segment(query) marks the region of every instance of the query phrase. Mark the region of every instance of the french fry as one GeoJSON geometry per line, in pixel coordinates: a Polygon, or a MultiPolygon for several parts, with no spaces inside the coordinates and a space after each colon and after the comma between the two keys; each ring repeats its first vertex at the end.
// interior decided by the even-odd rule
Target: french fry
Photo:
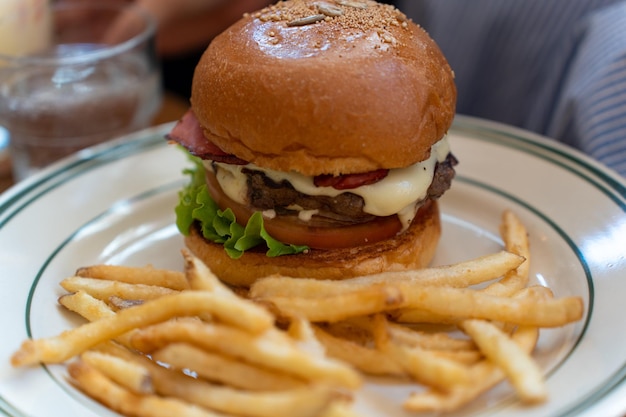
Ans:
{"type": "Polygon", "coordinates": [[[381,347],[382,351],[389,355],[413,378],[417,381],[429,386],[445,391],[456,385],[467,384],[471,379],[469,368],[456,361],[446,358],[435,353],[414,347],[409,347],[392,342],[381,347]]]}
{"type": "Polygon", "coordinates": [[[317,339],[312,324],[307,320],[300,317],[293,319],[289,324],[288,331],[288,335],[296,341],[297,347],[311,355],[318,357],[325,357],[325,349],[321,342],[317,339]]]}
{"type": "Polygon", "coordinates": [[[371,286],[375,284],[397,284],[401,282],[416,285],[466,287],[495,279],[516,268],[524,261],[524,257],[505,251],[501,251],[494,254],[486,255],[482,257],[446,266],[405,271],[393,271],[361,277],[351,278],[339,281],[330,281],[302,278],[294,279],[289,277],[277,276],[267,277],[256,281],[249,290],[251,298],[282,297],[294,296],[299,297],[324,297],[352,291],[356,288],[371,286]]]}
{"type": "Polygon", "coordinates": [[[417,347],[410,347],[398,343],[390,338],[387,328],[387,320],[384,315],[378,314],[373,318],[374,324],[374,336],[376,347],[389,356],[396,362],[415,380],[441,390],[446,390],[455,385],[468,383],[470,380],[469,368],[466,367],[456,362],[417,347]]]}
{"type": "Polygon", "coordinates": [[[66,291],[71,292],[83,291],[98,299],[105,300],[114,296],[125,299],[138,300],[149,300],[159,298],[165,295],[176,293],[177,291],[168,288],[150,285],[138,284],[130,284],[121,282],[98,279],[78,277],[70,277],[61,281],[61,285],[66,291]]]}
{"type": "Polygon", "coordinates": [[[62,362],[80,353],[97,344],[116,337],[131,330],[164,321],[174,317],[195,315],[208,312],[233,325],[254,333],[259,333],[273,326],[273,318],[267,311],[244,300],[238,302],[203,291],[186,291],[152,300],[139,306],[122,310],[114,316],[98,320],[64,332],[60,335],[47,338],[26,340],[10,359],[13,366],[25,366],[40,363],[57,363],[62,362]]]}
{"type": "Polygon", "coordinates": [[[79,357],[83,362],[97,369],[114,382],[137,394],[154,394],[151,375],[146,368],[134,362],[128,361],[113,355],[95,351],[86,351],[79,357]]]}
{"type": "MultiPolygon", "coordinates": [[[[441,413],[454,411],[460,408],[491,388],[500,382],[505,378],[505,374],[495,365],[491,362],[486,360],[478,363],[471,368],[471,384],[457,385],[453,387],[447,392],[432,389],[422,392],[417,392],[410,395],[403,405],[405,409],[414,412],[432,412],[441,413]]],[[[538,329],[531,327],[519,327],[512,336],[514,341],[519,344],[522,349],[527,352],[531,352],[538,340],[538,329]]]]}
{"type": "Polygon", "coordinates": [[[81,361],[74,361],[68,365],[68,371],[75,384],[86,393],[108,407],[123,414],[141,417],[166,417],[177,416],[200,417],[227,417],[222,414],[213,412],[189,403],[173,398],[165,398],[154,395],[138,395],[114,383],[95,368],[81,361]]]}
{"type": "Polygon", "coordinates": [[[287,339],[285,335],[274,329],[258,335],[252,335],[241,330],[218,325],[189,320],[175,322],[167,322],[140,330],[133,335],[132,344],[135,348],[143,352],[150,353],[173,342],[186,342],[204,349],[228,354],[262,366],[292,375],[310,381],[316,381],[349,388],[355,388],[361,386],[361,378],[359,374],[344,364],[328,358],[310,354],[300,348],[291,340],[287,339]]]}
{"type": "Polygon", "coordinates": [[[251,391],[236,389],[226,385],[217,385],[201,379],[194,378],[174,370],[163,367],[145,357],[115,346],[107,345],[104,350],[110,354],[119,356],[129,361],[134,361],[148,369],[151,375],[155,389],[161,395],[180,398],[186,401],[210,409],[229,414],[242,415],[250,417],[272,417],[279,416],[302,417],[317,416],[323,412],[323,416],[334,417],[350,416],[349,411],[342,405],[345,402],[335,398],[337,395],[330,385],[318,384],[272,392],[266,391],[251,391]]]}
{"type": "Polygon", "coordinates": [[[94,297],[83,291],[76,291],[78,292],[63,295],[59,297],[58,302],[69,310],[74,312],[85,318],[89,321],[95,321],[104,318],[109,318],[115,316],[115,312],[103,301],[94,297]]]}
{"type": "Polygon", "coordinates": [[[531,358],[529,353],[524,350],[496,326],[488,322],[480,320],[465,320],[461,327],[465,332],[469,334],[487,358],[502,370],[511,382],[522,400],[531,403],[536,403],[545,401],[547,397],[547,391],[543,375],[537,364],[531,358]]]}
{"type": "MultiPolygon", "coordinates": [[[[68,309],[78,314],[91,322],[99,320],[103,318],[109,318],[114,317],[116,313],[111,308],[108,304],[82,291],[77,291],[79,292],[62,295],[58,300],[59,303],[68,309]]],[[[133,329],[112,339],[124,346],[129,347],[130,345],[130,339],[133,332],[137,331],[137,329],[133,329]]]]}
{"type": "Polygon", "coordinates": [[[506,250],[510,252],[521,256],[525,258],[524,262],[516,268],[514,274],[526,280],[521,287],[526,286],[528,282],[530,266],[530,246],[528,238],[528,233],[525,226],[517,216],[510,210],[504,210],[502,217],[502,221],[500,227],[500,233],[503,238],[506,250]]]}
{"type": "MultiPolygon", "coordinates": [[[[386,337],[401,345],[419,348],[430,352],[437,357],[451,360],[467,365],[474,364],[483,357],[472,340],[452,336],[447,329],[441,328],[435,331],[416,330],[387,320],[382,330],[386,337]]],[[[380,320],[373,320],[369,317],[351,319],[346,322],[357,327],[357,332],[348,325],[348,333],[342,329],[335,330],[334,326],[330,326],[333,332],[346,333],[346,337],[353,339],[366,339],[365,343],[373,337],[380,341],[381,327],[374,324],[380,320]],[[358,330],[363,330],[369,332],[369,336],[360,334],[358,330]]]]}
{"type": "Polygon", "coordinates": [[[424,310],[443,316],[452,320],[473,319],[484,319],[520,325],[542,327],[555,327],[564,325],[581,319],[583,312],[583,303],[579,297],[565,297],[558,299],[535,300],[523,298],[500,297],[469,289],[448,288],[440,287],[417,287],[409,294],[405,294],[405,301],[403,307],[400,311],[392,313],[395,320],[402,322],[416,322],[415,317],[411,317],[411,309],[424,310]]]}
{"type": "MultiPolygon", "coordinates": [[[[463,403],[485,391],[504,378],[505,374],[497,367],[498,363],[487,362],[473,368],[473,378],[476,382],[472,388],[457,390],[451,396],[447,397],[434,394],[423,396],[421,401],[427,401],[421,405],[428,408],[427,402],[431,400],[431,407],[447,409],[440,404],[448,404],[463,403]]],[[[536,328],[527,327],[519,329],[515,336],[517,343],[510,342],[514,346],[508,348],[513,350],[519,345],[517,355],[530,354],[538,338],[538,332],[536,328]]],[[[545,287],[535,286],[520,290],[513,296],[516,298],[526,298],[538,300],[552,297],[551,291],[545,287]]],[[[493,324],[477,320],[465,320],[460,323],[461,328],[467,324],[471,326],[475,323],[474,327],[478,327],[474,336],[482,339],[484,349],[498,349],[490,344],[494,343],[485,335],[481,338],[480,325],[494,328],[496,332],[501,333],[498,327],[493,324]]],[[[545,385],[541,380],[535,389],[545,394],[545,385]]],[[[535,370],[528,371],[536,378],[542,378],[537,373],[536,364],[532,363],[535,370]]],[[[507,360],[506,355],[500,355],[500,360],[507,360]]],[[[509,285],[505,285],[506,289],[511,289],[509,285]]],[[[516,360],[513,355],[509,360],[516,360]]],[[[522,393],[522,399],[526,394],[522,393]]],[[[416,406],[415,401],[412,406],[416,406]]],[[[461,405],[451,407],[456,408],[461,405]]]]}
{"type": "Polygon", "coordinates": [[[322,323],[322,326],[325,331],[337,337],[351,340],[364,346],[371,346],[373,343],[373,333],[370,322],[371,322],[371,316],[361,316],[331,323],[322,323]]]}
{"type": "Polygon", "coordinates": [[[461,317],[448,315],[444,313],[438,313],[425,310],[418,308],[403,308],[390,312],[390,316],[394,321],[404,325],[419,324],[433,324],[454,326],[463,320],[461,317]]]}
{"type": "Polygon", "coordinates": [[[350,364],[362,372],[372,375],[383,375],[405,377],[407,374],[399,364],[390,357],[375,349],[363,346],[351,340],[338,337],[332,335],[321,328],[316,326],[314,328],[316,336],[321,343],[325,346],[327,354],[331,357],[336,358],[350,364]]]}
{"type": "Polygon", "coordinates": [[[184,343],[173,343],[153,353],[153,359],[178,369],[191,369],[201,377],[212,381],[226,384],[237,388],[259,391],[263,390],[272,391],[304,386],[304,381],[287,375],[263,369],[224,355],[208,352],[184,343]]]}
{"type": "Polygon", "coordinates": [[[162,269],[157,269],[151,266],[139,267],[132,267],[117,265],[92,265],[94,266],[82,267],[77,270],[75,275],[79,277],[91,278],[116,281],[131,284],[138,284],[149,285],[168,288],[174,290],[183,290],[190,289],[185,276],[182,272],[162,269]]]}
{"type": "Polygon", "coordinates": [[[461,350],[457,351],[451,350],[429,350],[433,355],[439,358],[450,360],[464,365],[472,365],[476,363],[481,360],[483,356],[481,352],[477,350],[461,350]]]}
{"type": "Polygon", "coordinates": [[[181,398],[189,402],[230,414],[254,417],[274,417],[278,416],[301,417],[317,417],[327,408],[335,398],[335,394],[328,386],[320,385],[308,386],[270,392],[248,391],[236,390],[230,387],[213,385],[181,375],[173,378],[169,375],[166,375],[158,381],[161,392],[165,395],[181,398]]]}
{"type": "Polygon", "coordinates": [[[351,292],[322,298],[284,297],[277,297],[261,298],[262,301],[270,302],[277,308],[281,315],[289,317],[304,317],[313,322],[333,322],[356,316],[373,314],[399,307],[403,303],[403,298],[399,290],[395,287],[378,285],[372,287],[357,289],[351,292]]]}
{"type": "Polygon", "coordinates": [[[337,400],[331,402],[329,406],[319,414],[319,417],[358,417],[357,415],[351,407],[351,404],[347,401],[337,400]]]}
{"type": "MultiPolygon", "coordinates": [[[[499,287],[491,286],[481,290],[476,290],[479,298],[481,294],[492,295],[501,299],[504,297],[513,297],[521,300],[528,298],[524,303],[534,304],[538,299],[544,299],[552,298],[552,294],[549,288],[541,286],[532,286],[517,291],[516,286],[511,286],[506,284],[499,287]],[[497,293],[497,295],[490,294],[493,292],[497,293]]],[[[455,325],[461,322],[463,318],[444,313],[437,313],[416,308],[414,309],[402,309],[390,313],[395,320],[404,324],[419,323],[425,323],[445,325],[455,325]]],[[[578,303],[578,301],[569,300],[567,303],[578,303]]]]}
{"type": "Polygon", "coordinates": [[[388,330],[391,337],[400,343],[421,348],[426,350],[441,351],[475,351],[476,346],[471,340],[454,337],[447,332],[436,332],[432,333],[414,330],[406,326],[402,326],[396,323],[388,322],[388,330]]]}
{"type": "Polygon", "coordinates": [[[183,248],[182,253],[184,260],[184,264],[185,274],[188,284],[191,289],[209,291],[225,297],[233,298],[237,297],[234,292],[221,282],[217,276],[201,261],[187,250],[183,248]]]}
{"type": "Polygon", "coordinates": [[[116,296],[108,297],[108,304],[112,307],[117,310],[121,310],[137,306],[143,304],[145,300],[124,299],[116,296]]]}
{"type": "MultiPolygon", "coordinates": [[[[391,321],[387,321],[386,326],[386,330],[391,338],[402,344],[418,347],[426,350],[447,351],[475,351],[476,349],[474,342],[466,338],[454,337],[448,332],[444,330],[434,332],[430,331],[417,330],[406,325],[402,325],[391,321]]],[[[369,317],[359,317],[346,321],[350,324],[354,326],[370,333],[374,332],[374,321],[369,317]]]]}
{"type": "Polygon", "coordinates": [[[528,285],[529,280],[530,262],[530,249],[528,237],[528,233],[524,225],[516,215],[511,210],[504,210],[502,217],[502,221],[500,227],[500,233],[504,242],[506,250],[510,252],[524,257],[525,261],[515,269],[510,271],[500,280],[491,284],[482,290],[483,291],[492,295],[505,296],[509,296],[528,285]]]}
{"type": "Polygon", "coordinates": [[[351,391],[363,385],[362,374],[386,376],[423,385],[424,389],[411,393],[402,406],[409,412],[447,412],[456,410],[507,378],[522,402],[533,404],[546,400],[547,392],[541,369],[531,356],[538,339],[539,328],[565,325],[582,318],[584,307],[581,297],[555,298],[549,288],[529,285],[531,256],[527,229],[514,212],[504,211],[499,231],[505,246],[502,251],[454,264],[409,271],[394,271],[333,281],[273,276],[258,279],[248,292],[239,292],[222,283],[209,267],[183,248],[184,273],[145,267],[94,266],[82,268],[60,284],[70,293],[59,297],[59,303],[90,322],[52,337],[25,341],[10,359],[14,366],[61,362],[77,357],[67,365],[72,384],[116,412],[137,417],[162,415],[267,417],[279,415],[294,417],[356,417],[351,407],[351,391]]]}

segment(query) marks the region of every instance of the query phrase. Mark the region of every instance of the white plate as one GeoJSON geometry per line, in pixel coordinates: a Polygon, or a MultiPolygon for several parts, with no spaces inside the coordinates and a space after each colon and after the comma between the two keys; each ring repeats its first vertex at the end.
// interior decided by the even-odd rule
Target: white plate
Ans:
{"type": "MultiPolygon", "coordinates": [[[[459,116],[450,132],[452,150],[460,161],[452,189],[442,198],[443,236],[434,264],[449,263],[496,251],[502,246],[497,230],[502,210],[512,208],[529,228],[533,256],[532,273],[534,281],[550,286],[557,296],[579,295],[586,301],[583,321],[560,329],[542,331],[536,355],[547,376],[551,401],[536,407],[522,407],[515,399],[506,382],[454,415],[530,416],[615,415],[626,412],[626,330],[623,323],[626,312],[626,186],[623,180],[583,155],[523,131],[459,116]]],[[[181,269],[181,240],[173,224],[177,192],[187,179],[181,173],[188,163],[181,152],[162,139],[172,125],[166,125],[90,150],[54,166],[3,194],[0,200],[0,411],[12,416],[73,416],[116,415],[76,391],[67,381],[64,366],[40,366],[30,369],[12,369],[7,359],[25,338],[51,336],[75,325],[78,321],[58,307],[56,300],[61,291],[57,283],[80,266],[97,263],[144,265],[181,269]]],[[[363,416],[406,416],[399,404],[414,387],[372,380],[357,395],[357,408],[363,416]]]]}

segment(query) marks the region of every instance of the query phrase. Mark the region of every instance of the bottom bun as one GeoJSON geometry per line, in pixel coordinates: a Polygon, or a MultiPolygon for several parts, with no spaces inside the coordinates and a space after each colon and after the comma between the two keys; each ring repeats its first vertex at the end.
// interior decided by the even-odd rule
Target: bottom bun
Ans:
{"type": "Polygon", "coordinates": [[[305,253],[270,258],[266,256],[264,251],[247,251],[238,259],[233,259],[228,256],[222,245],[209,242],[201,236],[196,227],[192,227],[190,235],[185,238],[185,244],[192,253],[206,263],[220,279],[230,285],[248,287],[257,279],[275,274],[300,278],[330,279],[336,280],[388,271],[421,268],[427,266],[434,256],[441,233],[440,216],[437,201],[429,201],[421,207],[407,230],[393,238],[365,246],[332,250],[310,250],[305,253]]]}

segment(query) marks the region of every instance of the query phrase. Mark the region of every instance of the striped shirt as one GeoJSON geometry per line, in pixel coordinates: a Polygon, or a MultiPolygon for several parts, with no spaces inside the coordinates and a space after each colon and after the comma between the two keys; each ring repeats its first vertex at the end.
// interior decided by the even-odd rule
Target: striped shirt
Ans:
{"type": "Polygon", "coordinates": [[[422,25],[439,45],[455,72],[458,91],[457,113],[495,120],[534,131],[579,149],[626,177],[626,0],[399,0],[394,3],[416,22],[422,25]]]}

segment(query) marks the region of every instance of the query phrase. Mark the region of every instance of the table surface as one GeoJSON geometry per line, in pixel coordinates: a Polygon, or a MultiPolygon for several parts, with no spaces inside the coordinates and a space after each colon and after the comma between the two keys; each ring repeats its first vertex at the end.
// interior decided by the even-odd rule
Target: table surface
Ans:
{"type": "MultiPolygon", "coordinates": [[[[165,93],[161,107],[155,116],[152,123],[154,126],[161,124],[177,120],[185,113],[189,106],[187,101],[175,95],[169,93],[165,93]]],[[[14,183],[11,168],[11,160],[8,152],[5,148],[0,154],[0,193],[11,187],[14,183]]]]}

